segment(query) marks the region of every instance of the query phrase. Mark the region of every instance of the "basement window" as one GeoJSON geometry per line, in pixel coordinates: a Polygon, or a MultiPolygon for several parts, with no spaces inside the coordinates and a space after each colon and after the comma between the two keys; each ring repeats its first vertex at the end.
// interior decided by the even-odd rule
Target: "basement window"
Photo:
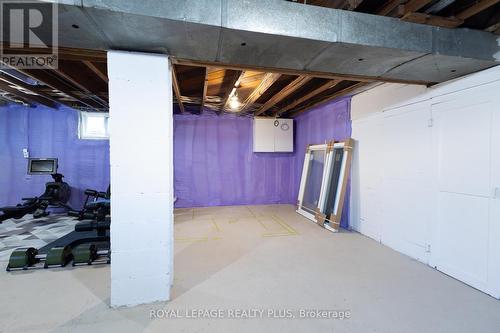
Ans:
{"type": "Polygon", "coordinates": [[[79,139],[102,140],[109,139],[109,113],[101,113],[85,112],[81,111],[79,118],[79,128],[78,135],[79,139]]]}

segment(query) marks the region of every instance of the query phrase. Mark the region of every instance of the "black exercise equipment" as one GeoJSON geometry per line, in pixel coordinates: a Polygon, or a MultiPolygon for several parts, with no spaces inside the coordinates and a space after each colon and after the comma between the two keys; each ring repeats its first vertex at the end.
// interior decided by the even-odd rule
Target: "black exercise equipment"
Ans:
{"type": "Polygon", "coordinates": [[[6,271],[12,270],[37,268],[64,267],[72,261],[73,266],[82,264],[89,265],[97,263],[110,263],[110,238],[109,234],[110,224],[110,191],[108,186],[108,192],[99,192],[92,190],[86,190],[87,197],[84,204],[82,211],[70,211],[69,214],[76,217],[81,220],[91,217],[89,220],[79,222],[75,226],[75,230],[70,233],[39,249],[31,248],[23,248],[17,249],[12,253],[6,271]]]}
{"type": "Polygon", "coordinates": [[[0,223],[10,218],[19,219],[28,214],[33,214],[35,219],[49,215],[49,212],[46,211],[49,206],[54,207],[59,207],[71,210],[67,203],[71,194],[71,189],[69,185],[63,181],[63,175],[57,172],[57,159],[29,159],[28,164],[28,174],[41,175],[51,175],[54,181],[45,183],[45,190],[43,194],[38,197],[26,198],[22,198],[23,202],[14,206],[0,207],[0,223]]]}

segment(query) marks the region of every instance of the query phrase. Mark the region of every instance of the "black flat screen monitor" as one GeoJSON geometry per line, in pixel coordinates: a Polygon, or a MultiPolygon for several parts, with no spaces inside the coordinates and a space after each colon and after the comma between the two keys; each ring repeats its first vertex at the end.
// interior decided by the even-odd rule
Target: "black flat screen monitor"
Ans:
{"type": "Polygon", "coordinates": [[[58,158],[30,158],[28,161],[28,174],[33,175],[51,175],[57,173],[58,163],[58,158]]]}

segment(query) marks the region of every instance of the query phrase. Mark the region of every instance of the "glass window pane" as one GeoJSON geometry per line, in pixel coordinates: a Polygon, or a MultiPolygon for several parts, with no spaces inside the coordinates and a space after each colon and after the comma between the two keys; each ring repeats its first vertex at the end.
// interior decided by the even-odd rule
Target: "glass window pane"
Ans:
{"type": "Polygon", "coordinates": [[[326,208],[324,214],[328,216],[335,213],[334,210],[335,206],[335,202],[338,191],[339,180],[342,163],[344,152],[343,148],[334,148],[333,164],[333,168],[329,182],[327,185],[328,186],[326,198],[326,208]]]}
{"type": "Polygon", "coordinates": [[[322,182],[324,165],[325,151],[323,150],[316,150],[312,152],[312,157],[309,162],[309,166],[308,173],[304,190],[304,195],[302,203],[303,208],[309,212],[314,213],[318,205],[322,182]]]}

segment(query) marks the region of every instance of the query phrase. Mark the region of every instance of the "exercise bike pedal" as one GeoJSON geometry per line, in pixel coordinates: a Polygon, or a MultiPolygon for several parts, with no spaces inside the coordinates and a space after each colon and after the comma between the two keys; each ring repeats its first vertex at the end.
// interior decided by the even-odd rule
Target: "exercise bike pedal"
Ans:
{"type": "Polygon", "coordinates": [[[58,246],[50,249],[47,253],[45,260],[44,268],[48,268],[54,266],[64,267],[71,261],[73,257],[72,250],[70,246],[58,246]]]}

